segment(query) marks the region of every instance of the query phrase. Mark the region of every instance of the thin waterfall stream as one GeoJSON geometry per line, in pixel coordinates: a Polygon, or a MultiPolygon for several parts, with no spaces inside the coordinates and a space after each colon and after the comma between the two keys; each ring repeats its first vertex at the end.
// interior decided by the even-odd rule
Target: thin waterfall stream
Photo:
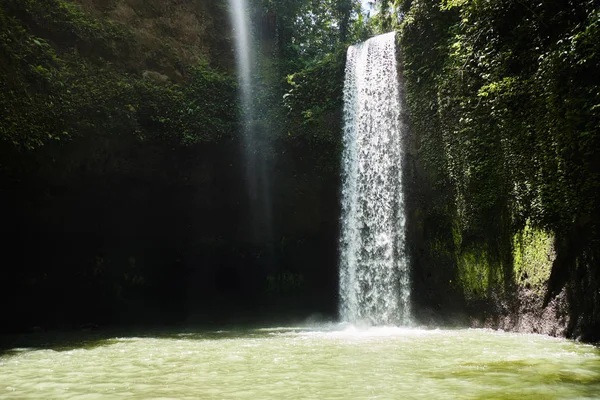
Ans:
{"type": "Polygon", "coordinates": [[[257,114],[255,107],[253,72],[254,58],[256,50],[250,20],[250,10],[247,0],[228,0],[235,47],[235,54],[239,85],[239,95],[241,106],[241,134],[243,141],[244,166],[249,202],[249,227],[253,240],[269,242],[271,238],[271,203],[269,190],[268,167],[264,156],[261,152],[260,134],[255,126],[255,121],[257,114]]]}
{"type": "Polygon", "coordinates": [[[348,49],[344,89],[344,150],[342,158],[342,229],[340,243],[340,315],[343,321],[390,325],[406,325],[410,323],[410,309],[409,268],[404,249],[405,239],[405,217],[402,181],[402,147],[403,125],[400,119],[401,108],[396,56],[395,33],[391,32],[371,39],[348,49]]]}

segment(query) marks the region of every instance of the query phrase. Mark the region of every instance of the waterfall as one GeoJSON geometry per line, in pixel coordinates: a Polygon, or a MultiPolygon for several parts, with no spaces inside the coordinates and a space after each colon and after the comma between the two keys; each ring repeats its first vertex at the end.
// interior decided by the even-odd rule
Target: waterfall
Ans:
{"type": "Polygon", "coordinates": [[[269,242],[271,238],[271,207],[268,177],[268,168],[262,152],[259,137],[260,133],[254,128],[256,115],[254,104],[256,100],[253,96],[254,86],[252,77],[253,55],[255,48],[250,21],[248,4],[246,0],[229,0],[229,5],[231,22],[235,44],[235,51],[242,109],[242,135],[243,139],[246,180],[249,199],[249,226],[253,240],[269,242]]]}
{"type": "MultiPolygon", "coordinates": [[[[251,80],[251,49],[252,39],[249,24],[248,10],[246,0],[229,0],[230,13],[235,42],[235,48],[237,67],[241,89],[241,98],[242,104],[245,108],[251,104],[252,83],[251,80]]],[[[247,117],[253,116],[248,114],[248,109],[245,109],[247,117]]]]}
{"type": "Polygon", "coordinates": [[[405,253],[405,216],[402,180],[402,164],[403,158],[402,137],[404,128],[400,119],[401,108],[395,46],[395,32],[378,36],[348,49],[344,88],[344,148],[342,160],[342,228],[340,242],[340,317],[346,322],[366,322],[374,324],[396,324],[405,325],[410,323],[410,290],[409,267],[405,253]]]}

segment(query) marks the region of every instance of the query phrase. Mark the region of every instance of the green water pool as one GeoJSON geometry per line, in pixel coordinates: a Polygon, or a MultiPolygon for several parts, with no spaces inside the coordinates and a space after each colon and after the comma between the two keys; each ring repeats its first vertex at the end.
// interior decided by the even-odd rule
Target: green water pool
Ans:
{"type": "Polygon", "coordinates": [[[237,329],[201,332],[187,331],[138,337],[116,337],[85,344],[76,341],[71,345],[11,349],[0,356],[0,399],[119,399],[452,399],[567,399],[600,398],[600,350],[594,346],[550,337],[471,329],[453,330],[437,330],[402,328],[356,328],[351,326],[330,325],[310,328],[237,329]]]}

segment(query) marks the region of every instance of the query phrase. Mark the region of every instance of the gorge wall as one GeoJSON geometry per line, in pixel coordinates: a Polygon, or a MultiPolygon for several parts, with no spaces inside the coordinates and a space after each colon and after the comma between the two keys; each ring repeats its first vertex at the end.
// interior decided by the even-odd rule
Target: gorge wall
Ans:
{"type": "MultiPolygon", "coordinates": [[[[242,321],[255,318],[300,319],[317,313],[337,317],[342,93],[346,47],[330,45],[319,25],[310,40],[323,46],[298,50],[315,58],[303,64],[290,56],[294,17],[257,10],[260,72],[256,93],[256,118],[248,122],[258,134],[260,155],[268,159],[272,193],[273,239],[266,243],[254,240],[248,226],[248,213],[230,26],[224,2],[177,0],[164,1],[112,0],[6,0],[0,3],[0,208],[3,212],[1,230],[3,329],[21,331],[35,327],[73,327],[90,322],[108,324],[242,321]]],[[[567,5],[545,3],[527,7],[521,1],[405,1],[394,1],[396,14],[382,12],[354,30],[352,41],[396,29],[399,33],[399,71],[407,85],[401,94],[403,119],[408,121],[403,177],[407,213],[406,242],[410,256],[413,314],[417,323],[486,326],[596,340],[600,328],[599,209],[600,89],[599,9],[590,0],[567,5]]]]}

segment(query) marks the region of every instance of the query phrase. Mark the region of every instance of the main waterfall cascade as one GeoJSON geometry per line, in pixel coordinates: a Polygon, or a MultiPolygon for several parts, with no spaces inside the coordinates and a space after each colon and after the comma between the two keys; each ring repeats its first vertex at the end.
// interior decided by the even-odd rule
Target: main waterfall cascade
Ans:
{"type": "Polygon", "coordinates": [[[401,108],[396,56],[395,33],[391,32],[371,39],[348,49],[344,88],[344,149],[342,161],[342,229],[340,241],[340,315],[343,321],[390,325],[406,325],[410,323],[410,291],[409,268],[405,251],[405,218],[402,173],[403,150],[402,143],[403,127],[400,117],[401,108]]]}

